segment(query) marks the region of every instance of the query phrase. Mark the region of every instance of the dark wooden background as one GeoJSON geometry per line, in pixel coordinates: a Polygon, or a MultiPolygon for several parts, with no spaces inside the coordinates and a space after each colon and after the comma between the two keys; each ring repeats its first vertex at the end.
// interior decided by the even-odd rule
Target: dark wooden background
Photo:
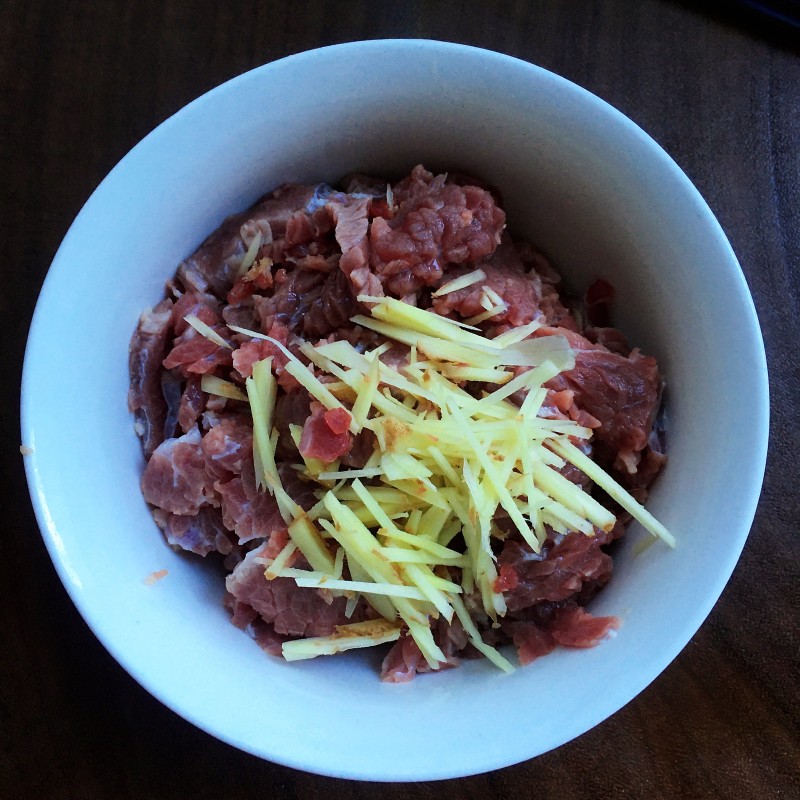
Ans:
{"type": "MultiPolygon", "coordinates": [[[[3,513],[0,528],[0,800],[23,798],[368,798],[513,798],[800,798],[798,567],[800,552],[798,468],[800,369],[797,355],[800,258],[800,29],[769,23],[732,1],[715,5],[667,0],[554,0],[406,2],[312,0],[211,3],[170,0],[122,3],[3,0],[0,4],[0,177],[2,204],[0,264],[0,405],[3,513]],[[60,241],[89,193],[133,144],[191,99],[244,70],[297,51],[351,39],[410,36],[445,39],[491,48],[537,63],[585,86],[630,116],[666,148],[701,190],[730,238],[754,295],[765,337],[771,372],[773,418],[770,457],[762,500],[748,544],[732,580],[705,625],[665,673],[625,709],[581,738],[530,762],[486,775],[442,783],[380,786],[310,776],[247,756],[195,729],[147,695],[103,650],[72,607],[46,554],[30,508],[18,448],[18,391],[27,328],[41,282],[60,241]]],[[[76,352],[76,369],[90,368],[76,352]]]]}

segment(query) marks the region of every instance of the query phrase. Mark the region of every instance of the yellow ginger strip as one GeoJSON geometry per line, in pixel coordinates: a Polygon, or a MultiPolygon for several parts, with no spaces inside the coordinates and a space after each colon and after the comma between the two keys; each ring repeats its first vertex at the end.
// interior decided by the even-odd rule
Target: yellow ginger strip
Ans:
{"type": "MultiPolygon", "coordinates": [[[[337,498],[344,502],[351,501],[363,502],[359,491],[366,489],[371,499],[378,503],[379,508],[394,504],[408,504],[409,498],[402,492],[386,485],[365,487],[359,480],[359,487],[357,491],[354,480],[352,485],[344,485],[336,491],[337,498]]],[[[408,510],[423,506],[422,501],[415,502],[410,505],[405,505],[408,510]]]]}
{"type": "Polygon", "coordinates": [[[357,594],[353,594],[348,596],[347,597],[345,609],[344,613],[346,618],[349,619],[351,618],[362,596],[357,594]]]}
{"type": "Polygon", "coordinates": [[[495,306],[504,305],[505,303],[504,299],[494,290],[488,286],[484,286],[482,289],[484,296],[490,301],[490,305],[487,309],[495,306]]]}
{"type": "MultiPolygon", "coordinates": [[[[389,621],[397,620],[398,614],[396,607],[388,597],[367,592],[362,594],[365,600],[385,619],[389,621]]],[[[347,565],[353,580],[364,582],[370,582],[370,574],[363,568],[358,560],[349,554],[346,554],[347,565]]]]}
{"type": "Polygon", "coordinates": [[[495,366],[502,364],[509,366],[536,366],[549,358],[566,370],[574,367],[574,353],[567,340],[561,335],[548,336],[522,342],[513,346],[505,345],[502,355],[493,340],[487,340],[482,336],[459,328],[455,322],[431,312],[407,304],[393,298],[381,298],[379,303],[371,311],[372,317],[355,316],[352,321],[410,345],[415,344],[430,356],[443,361],[460,362],[474,366],[495,366]],[[449,348],[441,346],[443,340],[449,341],[449,348]],[[494,357],[487,360],[486,355],[494,357]]]}
{"type": "Polygon", "coordinates": [[[543,325],[537,321],[533,321],[525,325],[511,329],[499,335],[490,341],[493,346],[502,349],[516,344],[526,339],[543,325]]]}
{"type": "Polygon", "coordinates": [[[478,461],[488,477],[500,503],[507,512],[509,516],[523,537],[527,538],[531,536],[529,527],[526,523],[504,483],[498,478],[496,469],[460,411],[454,408],[450,408],[451,414],[464,421],[464,432],[465,440],[474,453],[478,461]]]}
{"type": "Polygon", "coordinates": [[[470,286],[485,279],[486,276],[482,269],[478,269],[449,281],[444,284],[431,295],[434,297],[439,297],[470,286]]]}
{"type": "Polygon", "coordinates": [[[337,579],[341,579],[343,574],[344,558],[344,550],[341,548],[337,548],[334,561],[334,568],[332,574],[333,577],[337,579]]]}
{"type": "MultiPolygon", "coordinates": [[[[344,408],[343,404],[321,383],[305,365],[298,361],[290,361],[285,368],[287,372],[291,375],[317,400],[327,409],[344,408]]],[[[354,423],[351,423],[351,428],[355,428],[354,423]]],[[[358,433],[355,429],[350,432],[358,433]]]]}
{"type": "Polygon", "coordinates": [[[273,407],[269,405],[270,397],[274,401],[274,397],[267,374],[271,375],[271,357],[253,365],[253,376],[246,380],[246,389],[251,409],[254,433],[254,455],[257,466],[256,473],[256,483],[258,488],[268,485],[273,485],[280,482],[270,443],[271,422],[273,407]]]}
{"type": "Polygon", "coordinates": [[[408,453],[391,452],[384,455],[381,464],[384,473],[389,481],[400,480],[408,478],[414,478],[422,480],[431,476],[432,472],[408,453]]]}
{"type": "Polygon", "coordinates": [[[394,563],[418,563],[433,566],[440,565],[461,567],[465,562],[465,557],[460,555],[453,557],[436,556],[425,551],[421,550],[414,550],[411,546],[405,547],[396,547],[384,545],[382,552],[384,556],[394,563]]]}
{"type": "MultiPolygon", "coordinates": [[[[321,518],[320,523],[345,550],[348,557],[356,559],[377,584],[403,585],[389,561],[380,553],[380,545],[372,534],[355,516],[352,512],[340,503],[330,491],[325,498],[325,503],[335,521],[334,526],[321,518]]],[[[395,605],[406,621],[413,620],[425,623],[425,617],[410,603],[397,598],[395,605]]]]}
{"type": "Polygon", "coordinates": [[[453,515],[452,511],[432,506],[423,511],[420,520],[417,531],[418,536],[424,537],[436,542],[441,531],[453,515]]]}
{"type": "Polygon", "coordinates": [[[411,305],[395,298],[385,297],[370,311],[373,318],[404,329],[440,339],[474,346],[480,349],[487,348],[487,340],[479,333],[474,333],[464,329],[463,323],[411,305]]]}
{"type": "Polygon", "coordinates": [[[271,580],[281,575],[281,571],[285,569],[288,562],[292,555],[296,552],[297,548],[294,542],[290,540],[268,566],[265,572],[265,576],[271,580]]]}
{"type": "Polygon", "coordinates": [[[584,519],[559,503],[554,502],[545,504],[541,510],[541,513],[557,520],[564,524],[568,529],[579,531],[588,536],[594,536],[594,527],[584,519]]]}
{"type": "Polygon", "coordinates": [[[567,441],[554,441],[551,446],[567,460],[586,474],[590,479],[636,519],[644,527],[654,535],[660,538],[671,547],[676,547],[676,541],[673,535],[640,504],[618,483],[576,447],[567,441]]]}
{"type": "Polygon", "coordinates": [[[373,401],[377,393],[379,382],[379,374],[380,362],[377,356],[370,365],[367,374],[361,381],[358,391],[357,398],[353,406],[352,411],[353,418],[361,429],[366,424],[373,401]]]}
{"type": "MultiPolygon", "coordinates": [[[[352,370],[362,375],[367,375],[372,364],[365,354],[360,353],[348,342],[343,340],[329,343],[325,342],[315,345],[313,349],[319,356],[347,370],[352,370]]],[[[373,357],[374,361],[379,359],[373,357]]]]}
{"type": "Polygon", "coordinates": [[[474,524],[478,521],[470,512],[468,506],[468,500],[454,490],[444,490],[443,494],[447,492],[448,501],[462,524],[461,532],[466,545],[467,555],[471,563],[469,567],[473,576],[477,576],[479,571],[481,575],[485,575],[484,560],[486,553],[480,548],[479,532],[474,524]]]}
{"type": "Polygon", "coordinates": [[[330,655],[353,649],[369,647],[394,641],[400,638],[402,626],[385,620],[368,620],[368,621],[337,626],[334,633],[328,636],[300,639],[283,643],[282,654],[287,661],[293,661],[312,658],[321,655],[330,655]]]}
{"type": "MultiPolygon", "coordinates": [[[[343,404],[332,394],[322,382],[279,341],[267,335],[236,326],[229,326],[231,330],[256,338],[269,341],[281,350],[288,359],[285,369],[291,375],[316,399],[327,409],[344,408],[343,404]]],[[[353,434],[358,432],[355,422],[351,421],[350,430],[353,434]]]]}
{"type": "Polygon", "coordinates": [[[513,378],[512,373],[506,371],[498,368],[479,369],[474,367],[445,363],[440,366],[439,372],[450,380],[459,381],[475,381],[503,385],[513,378]]]}
{"type": "MultiPolygon", "coordinates": [[[[368,509],[361,505],[353,503],[346,503],[347,507],[350,508],[359,520],[368,527],[375,527],[379,525],[373,514],[368,509]]],[[[393,520],[400,520],[408,517],[408,504],[403,506],[391,505],[384,506],[384,509],[389,517],[393,520]]]]}
{"type": "Polygon", "coordinates": [[[240,277],[246,274],[254,262],[262,242],[262,234],[259,229],[251,242],[245,255],[237,271],[237,277],[240,277]]]}
{"type": "Polygon", "coordinates": [[[183,319],[202,336],[218,346],[229,349],[233,349],[231,345],[214,330],[195,315],[191,314],[187,314],[183,319]]]}
{"type": "Polygon", "coordinates": [[[445,547],[430,539],[412,534],[399,530],[370,493],[369,488],[364,486],[359,480],[353,482],[352,488],[380,525],[381,532],[384,536],[406,544],[411,545],[436,557],[445,558],[459,558],[460,554],[456,551],[445,547]]]}
{"type": "MultiPolygon", "coordinates": [[[[383,364],[378,357],[374,357],[370,363],[367,375],[374,369],[378,370],[379,382],[400,390],[413,397],[424,397],[432,401],[436,399],[420,386],[414,384],[397,371],[383,364]]],[[[307,343],[301,347],[301,351],[317,366],[335,376],[354,389],[364,385],[360,370],[354,369],[357,375],[351,375],[345,372],[330,359],[321,352],[321,348],[316,348],[307,343]]]]}
{"type": "Polygon", "coordinates": [[[504,303],[500,305],[493,306],[478,314],[470,317],[465,320],[466,323],[472,326],[476,326],[483,322],[493,318],[506,311],[508,306],[504,303]]]}
{"type": "Polygon", "coordinates": [[[590,522],[605,531],[611,531],[616,521],[614,515],[593,498],[586,492],[550,467],[536,461],[532,465],[532,473],[536,485],[546,494],[580,517],[590,522]]]}
{"type": "Polygon", "coordinates": [[[425,601],[427,597],[424,592],[413,586],[377,583],[373,582],[362,582],[331,578],[324,575],[319,577],[315,575],[307,576],[297,575],[303,570],[297,570],[290,574],[283,573],[287,577],[293,577],[299,587],[308,588],[323,588],[333,590],[375,594],[391,597],[425,601]]]}
{"type": "Polygon", "coordinates": [[[329,471],[319,473],[318,478],[327,481],[334,480],[378,477],[384,474],[384,469],[381,467],[372,467],[374,468],[353,469],[329,471]]]}
{"type": "Polygon", "coordinates": [[[514,668],[512,664],[494,648],[488,645],[483,641],[477,628],[474,624],[463,602],[460,597],[454,596],[451,599],[455,612],[471,642],[478,650],[500,669],[508,673],[513,672],[514,668]]]}
{"type": "Polygon", "coordinates": [[[472,366],[488,368],[495,367],[498,361],[489,354],[464,345],[464,344],[402,328],[398,326],[362,316],[352,318],[355,323],[406,344],[410,346],[415,345],[419,351],[424,352],[428,357],[472,366]]]}
{"type": "MultiPolygon", "coordinates": [[[[416,585],[427,600],[432,603],[437,610],[449,623],[453,619],[453,610],[440,584],[435,580],[436,576],[430,573],[430,569],[417,564],[409,563],[404,563],[401,568],[404,574],[416,585]]],[[[457,592],[461,592],[461,586],[456,586],[457,592]]]]}
{"type": "Polygon", "coordinates": [[[201,379],[201,390],[209,394],[246,402],[248,399],[247,395],[237,386],[233,383],[210,374],[204,374],[201,379]]]}
{"type": "MultiPolygon", "coordinates": [[[[450,482],[452,486],[458,486],[461,482],[457,473],[454,468],[437,447],[433,446],[428,446],[427,451],[440,468],[445,478],[450,482]]],[[[444,510],[448,510],[446,507],[444,510]]]]}
{"type": "Polygon", "coordinates": [[[477,552],[473,561],[476,580],[480,589],[485,610],[494,616],[504,614],[506,610],[505,601],[501,594],[496,592],[494,588],[497,577],[497,572],[491,547],[491,535],[492,521],[497,505],[496,496],[493,502],[475,476],[469,462],[465,460],[463,467],[464,481],[470,492],[471,507],[470,512],[471,519],[473,509],[477,517],[474,540],[477,552]]]}
{"type": "MultiPolygon", "coordinates": [[[[534,425],[540,429],[548,429],[549,425],[541,423],[548,423],[553,421],[541,419],[538,415],[547,395],[547,390],[543,387],[529,391],[520,407],[520,411],[525,421],[528,430],[534,425]]],[[[563,434],[565,425],[558,427],[558,432],[563,434]]],[[[579,426],[575,425],[576,430],[579,426]]]]}
{"type": "Polygon", "coordinates": [[[409,329],[443,338],[465,334],[475,336],[466,330],[472,327],[456,319],[442,316],[433,312],[422,309],[395,298],[384,296],[380,297],[358,296],[359,301],[364,302],[369,301],[374,303],[371,313],[374,318],[387,321],[409,329]]]}
{"type": "MultiPolygon", "coordinates": [[[[349,555],[353,554],[374,579],[383,583],[398,584],[400,580],[389,562],[379,554],[379,545],[367,528],[360,523],[350,510],[343,506],[330,491],[325,498],[325,504],[339,527],[324,525],[349,555]]],[[[421,651],[432,668],[437,668],[438,664],[446,660],[444,655],[433,639],[426,617],[406,599],[393,597],[392,601],[407,625],[421,651]]]]}
{"type": "Polygon", "coordinates": [[[297,546],[306,558],[313,569],[326,573],[332,573],[335,566],[334,560],[316,526],[303,514],[297,517],[288,527],[288,532],[291,539],[297,546]]]}
{"type": "Polygon", "coordinates": [[[404,528],[407,533],[417,535],[418,533],[418,527],[422,514],[422,508],[416,508],[409,515],[404,528]]]}
{"type": "Polygon", "coordinates": [[[447,502],[440,496],[440,492],[437,488],[432,489],[421,481],[405,480],[400,481],[387,481],[388,485],[406,493],[416,500],[422,500],[429,504],[444,509],[448,508],[447,502]]]}
{"type": "Polygon", "coordinates": [[[481,410],[487,406],[496,404],[499,400],[504,399],[520,390],[527,389],[529,394],[546,382],[561,372],[552,362],[548,361],[540,366],[517,376],[495,391],[478,401],[478,406],[481,410]]]}
{"type": "MultiPolygon", "coordinates": [[[[462,557],[457,551],[450,549],[427,537],[414,534],[410,534],[400,530],[394,525],[390,528],[382,525],[381,532],[385,537],[413,546],[419,550],[429,554],[434,558],[447,559],[454,559],[462,557]]],[[[392,521],[384,519],[384,521],[392,521]]]]}

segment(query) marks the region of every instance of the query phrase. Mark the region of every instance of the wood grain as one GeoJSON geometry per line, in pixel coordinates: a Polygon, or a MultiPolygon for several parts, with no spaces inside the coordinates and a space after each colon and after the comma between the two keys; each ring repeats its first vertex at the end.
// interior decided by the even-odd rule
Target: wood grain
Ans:
{"type": "Polygon", "coordinates": [[[800,42],[790,29],[770,24],[732,4],[710,4],[653,0],[532,0],[468,2],[339,2],[315,0],[208,3],[173,0],[98,3],[3,0],[0,30],[0,183],[3,193],[0,357],[4,376],[0,406],[4,521],[0,547],[0,798],[250,798],[422,798],[792,798],[800,796],[800,642],[798,620],[800,573],[798,436],[800,277],[800,42]],[[27,328],[45,272],[72,219],[106,172],[148,131],[197,95],[253,66],[316,46],[359,38],[434,37],[491,48],[537,63],[585,86],[630,116],[661,143],[698,186],[727,232],[753,293],[763,328],[771,374],[773,419],[768,469],[756,521],[736,573],[703,628],[660,678],[614,717],[578,739],[529,763],[459,781],[380,787],[307,775],[244,755],[193,728],[146,694],[99,645],[67,598],[43,547],[27,497],[18,448],[18,389],[27,328]]]}

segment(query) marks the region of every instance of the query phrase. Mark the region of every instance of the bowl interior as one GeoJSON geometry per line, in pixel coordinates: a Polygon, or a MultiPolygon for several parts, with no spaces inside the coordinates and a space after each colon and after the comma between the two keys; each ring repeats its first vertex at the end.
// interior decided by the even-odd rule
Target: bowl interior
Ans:
{"type": "Polygon", "coordinates": [[[26,459],[34,506],[56,566],[78,608],[106,647],[139,682],[182,716],[227,742],[269,759],[329,775],[388,780],[454,777],[500,767],[537,755],[584,732],[629,701],[670,662],[700,625],[729,577],[749,529],[763,474],[767,419],[765,358],[751,299],[731,249],[708,208],[674,163],[636,126],[586,91],[529,64],[485,51],[433,42],[362,42],[302,54],[247,73],[202,97],[168,120],[127,155],[92,196],[68,233],[46,280],[32,325],[23,381],[23,440],[36,451],[26,459]],[[617,289],[617,323],[642,350],[656,356],[668,382],[670,461],[648,506],[679,538],[674,552],[658,543],[636,556],[633,545],[646,534],[632,527],[615,562],[615,578],[596,600],[592,610],[622,617],[617,637],[590,651],[561,650],[507,677],[482,661],[396,687],[378,682],[379,655],[357,654],[290,665],[269,657],[230,624],[221,603],[224,583],[212,564],[174,554],[164,543],[138,490],[143,459],[126,406],[128,342],[141,310],[156,303],[176,265],[224,219],[283,181],[334,180],[351,170],[398,175],[420,161],[430,168],[474,173],[500,188],[512,229],[536,242],[577,291],[601,275],[617,289]],[[166,568],[169,576],[152,586],[143,582],[150,572],[166,568]]]}

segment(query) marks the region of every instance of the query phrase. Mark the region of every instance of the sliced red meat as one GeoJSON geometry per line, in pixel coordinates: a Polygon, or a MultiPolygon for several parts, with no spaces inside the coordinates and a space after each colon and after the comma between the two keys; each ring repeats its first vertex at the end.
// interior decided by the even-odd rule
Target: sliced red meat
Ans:
{"type": "Polygon", "coordinates": [[[267,490],[256,490],[254,470],[251,457],[244,461],[242,473],[227,480],[218,480],[214,485],[221,499],[222,514],[225,527],[235,532],[241,544],[257,539],[268,539],[275,533],[284,529],[286,525],[275,499],[267,490]]]}
{"type": "Polygon", "coordinates": [[[173,322],[175,335],[180,336],[190,327],[185,317],[192,314],[210,327],[218,323],[221,317],[221,304],[214,296],[207,293],[195,292],[185,292],[176,302],[173,308],[173,322]]]}
{"type": "Polygon", "coordinates": [[[519,660],[522,665],[529,664],[538,658],[548,654],[556,647],[556,641],[551,633],[532,621],[503,621],[502,626],[504,632],[510,634],[517,651],[519,660]]]}
{"type": "Polygon", "coordinates": [[[318,186],[287,185],[279,188],[249,210],[230,217],[187,259],[178,267],[178,276],[187,289],[202,292],[210,290],[219,297],[224,297],[231,288],[247,249],[242,234],[242,226],[247,225],[246,233],[255,234],[256,230],[269,231],[269,239],[281,237],[285,234],[288,221],[296,211],[307,208],[317,192],[318,186]]]}
{"type": "Polygon", "coordinates": [[[298,451],[290,435],[289,426],[294,425],[302,426],[311,413],[310,408],[311,399],[305,389],[288,393],[280,393],[276,401],[273,424],[279,435],[276,451],[276,460],[298,461],[298,451]]]}
{"type": "Polygon", "coordinates": [[[230,554],[236,548],[235,541],[224,526],[219,510],[205,505],[195,516],[184,516],[168,513],[158,509],[153,515],[163,531],[166,539],[170,545],[205,557],[209,552],[218,552],[224,555],[230,554]]]}
{"type": "Polygon", "coordinates": [[[323,283],[309,292],[306,297],[306,312],[302,321],[302,332],[305,337],[311,339],[321,339],[340,328],[347,325],[352,317],[363,312],[364,308],[356,299],[356,292],[371,294],[375,287],[366,285],[360,288],[354,284],[352,273],[349,280],[343,271],[337,270],[328,275],[323,283]]]}
{"type": "Polygon", "coordinates": [[[201,436],[199,430],[195,429],[180,437],[167,440],[158,446],[145,467],[141,482],[142,491],[146,501],[151,504],[174,514],[183,515],[196,515],[202,506],[215,498],[210,476],[206,472],[205,458],[201,444],[201,436]]]}
{"type": "Polygon", "coordinates": [[[216,478],[225,478],[232,474],[238,475],[242,473],[247,462],[252,462],[253,433],[251,420],[243,415],[229,414],[219,416],[216,422],[202,438],[201,447],[207,463],[207,471],[216,478]]]}
{"type": "Polygon", "coordinates": [[[326,424],[333,433],[337,435],[341,435],[348,431],[352,420],[351,414],[345,408],[336,408],[325,411],[324,416],[326,424]]]}
{"type": "Polygon", "coordinates": [[[445,184],[442,176],[435,178],[421,167],[416,167],[407,186],[398,186],[394,196],[401,199],[397,214],[389,221],[379,217],[373,220],[370,230],[370,263],[385,289],[396,296],[403,297],[426,286],[436,285],[440,281],[446,265],[475,261],[492,253],[500,242],[500,235],[505,223],[505,215],[488,192],[478,187],[445,184]]]}
{"type": "Polygon", "coordinates": [[[666,447],[666,433],[663,427],[663,421],[662,417],[657,417],[656,422],[648,438],[648,443],[643,450],[635,454],[636,470],[632,474],[628,469],[622,470],[615,464],[617,475],[622,484],[632,492],[643,493],[638,495],[640,502],[644,502],[647,491],[667,462],[666,447]]]}
{"type": "Polygon", "coordinates": [[[179,423],[182,394],[183,380],[179,372],[161,369],[161,390],[167,409],[163,432],[163,438],[168,439],[177,435],[179,423]]]}
{"type": "Polygon", "coordinates": [[[586,320],[589,325],[593,326],[608,327],[611,321],[611,308],[615,294],[613,286],[603,279],[596,279],[588,288],[584,296],[584,305],[586,320]]]}
{"type": "Polygon", "coordinates": [[[149,456],[164,439],[164,430],[167,413],[167,406],[161,389],[161,363],[165,355],[172,324],[172,300],[166,299],[151,310],[143,312],[131,341],[129,351],[129,364],[130,386],[128,398],[129,409],[134,415],[138,432],[142,439],[145,456],[149,456]]]}
{"type": "MultiPolygon", "coordinates": [[[[433,671],[412,636],[405,632],[392,646],[383,660],[381,668],[381,680],[392,683],[404,683],[413,679],[415,675],[433,671]]],[[[458,666],[460,662],[458,654],[468,646],[468,638],[460,622],[456,619],[450,624],[441,616],[438,621],[432,621],[432,631],[434,640],[445,656],[446,660],[438,665],[439,670],[458,666]]]]}
{"type": "Polygon", "coordinates": [[[620,331],[615,328],[607,327],[588,327],[584,330],[584,334],[588,340],[601,346],[612,352],[617,353],[622,356],[627,358],[631,353],[631,349],[625,336],[620,331]]]}
{"type": "Polygon", "coordinates": [[[360,469],[364,467],[375,450],[377,440],[375,434],[371,431],[365,428],[355,435],[352,448],[346,453],[341,456],[341,464],[345,466],[360,469]]]}
{"type": "Polygon", "coordinates": [[[326,464],[337,460],[351,449],[353,444],[353,436],[346,430],[341,433],[335,433],[327,419],[324,407],[317,403],[312,403],[312,413],[305,422],[299,448],[300,453],[305,457],[318,459],[326,464]]]}
{"type": "Polygon", "coordinates": [[[310,216],[303,211],[299,211],[292,214],[287,221],[283,246],[285,253],[300,245],[304,245],[311,242],[316,238],[317,232],[312,220],[310,216]]]}
{"type": "Polygon", "coordinates": [[[573,532],[561,537],[557,544],[549,539],[540,553],[535,553],[526,543],[513,539],[507,539],[498,557],[498,564],[507,584],[513,584],[513,579],[509,578],[508,568],[516,574],[516,583],[503,594],[510,612],[527,608],[542,601],[557,601],[569,598],[581,590],[585,582],[592,581],[601,586],[610,579],[613,559],[599,548],[608,541],[608,534],[599,531],[593,538],[578,532],[573,532]]]}
{"type": "MultiPolygon", "coordinates": [[[[231,366],[232,348],[222,346],[210,340],[182,320],[186,326],[182,333],[175,339],[171,350],[163,362],[164,368],[169,369],[179,368],[184,375],[195,374],[204,374],[213,372],[217,366],[231,366]]],[[[206,322],[219,336],[228,342],[229,330],[215,319],[213,323],[206,322]]]]}
{"type": "Polygon", "coordinates": [[[252,296],[247,297],[225,306],[222,312],[223,319],[227,325],[240,327],[250,330],[258,329],[259,322],[259,318],[255,308],[255,302],[252,296]]]}
{"type": "Polygon", "coordinates": [[[498,576],[494,584],[494,591],[500,593],[510,591],[516,588],[519,582],[516,570],[508,563],[504,563],[499,566],[498,576]]]}
{"type": "Polygon", "coordinates": [[[247,378],[251,377],[253,364],[270,356],[274,356],[279,349],[270,342],[264,340],[254,339],[239,346],[232,354],[232,364],[235,370],[240,374],[242,378],[247,378]]]}
{"type": "Polygon", "coordinates": [[[595,437],[615,451],[622,450],[637,452],[645,447],[658,409],[661,381],[655,358],[644,356],[636,349],[627,358],[604,348],[561,328],[542,328],[536,334],[559,333],[568,337],[572,346],[578,345],[575,368],[561,373],[546,384],[547,388],[557,391],[568,389],[574,392],[575,404],[598,420],[601,424],[595,431],[595,437]]]}
{"type": "Polygon", "coordinates": [[[258,614],[250,605],[240,602],[227,591],[222,601],[226,608],[231,614],[231,622],[237,627],[243,630],[247,629],[250,624],[258,618],[258,614]]]}
{"type": "MultiPolygon", "coordinates": [[[[273,260],[266,256],[261,258],[257,258],[255,262],[244,275],[238,276],[232,288],[227,295],[227,305],[238,305],[257,292],[265,291],[271,288],[273,284],[272,270],[273,260]]],[[[240,327],[248,327],[243,325],[240,327]]]]}
{"type": "Polygon", "coordinates": [[[282,636],[276,632],[274,625],[266,622],[260,618],[256,618],[248,627],[247,632],[265,652],[273,656],[282,657],[282,644],[289,639],[287,636],[282,636]]]}
{"type": "Polygon", "coordinates": [[[282,644],[289,638],[276,633],[273,625],[262,620],[254,609],[247,604],[239,601],[229,593],[225,593],[224,604],[231,614],[231,621],[234,625],[247,633],[264,650],[271,655],[280,657],[282,653],[282,644]]]}
{"type": "MultiPolygon", "coordinates": [[[[346,601],[325,591],[298,588],[292,579],[266,580],[261,559],[275,558],[289,540],[287,525],[272,494],[256,489],[251,420],[239,404],[201,392],[199,375],[211,372],[237,382],[251,375],[254,362],[272,356],[278,387],[274,423],[279,433],[276,458],[283,488],[306,510],[317,501],[318,484],[303,480],[293,467],[300,455],[289,434],[289,424],[303,426],[299,452],[322,461],[362,467],[375,448],[374,433],[351,436],[349,411],[323,409],[285,370],[286,357],[274,344],[231,333],[226,324],[268,332],[296,353],[302,340],[348,341],[360,350],[382,343],[383,337],[353,325],[350,318],[364,310],[356,295],[385,293],[448,316],[472,316],[483,312],[482,289],[489,286],[508,306],[485,327],[489,337],[536,319],[546,325],[535,335],[562,334],[576,351],[576,367],[550,381],[542,414],[597,429],[590,452],[640,499],[664,463],[663,443],[653,425],[661,383],[654,361],[630,350],[622,333],[608,326],[612,289],[598,281],[587,292],[581,324],[590,323],[580,334],[577,320],[559,297],[560,277],[531,245],[502,236],[506,219],[489,187],[463,176],[434,176],[419,166],[387,196],[383,181],[353,182],[350,195],[322,186],[284,186],[224,224],[182,265],[168,288],[174,297],[143,316],[131,343],[131,405],[150,460],[142,477],[142,490],[170,546],[202,555],[218,551],[229,574],[227,603],[235,623],[275,655],[287,638],[330,634],[336,625],[366,619],[374,612],[362,601],[348,620],[344,615],[346,601]],[[429,289],[479,268],[487,275],[480,283],[434,299],[429,289]],[[187,314],[195,315],[236,347],[220,348],[184,322],[187,314]],[[241,276],[241,259],[260,233],[262,242],[253,265],[241,276]]],[[[592,647],[619,623],[614,617],[594,618],[582,608],[610,578],[612,563],[601,547],[623,533],[626,516],[621,513],[614,531],[594,536],[550,534],[540,554],[533,553],[513,532],[497,543],[498,575],[495,588],[504,594],[509,611],[496,629],[476,611],[476,621],[488,643],[503,645],[512,639],[524,664],[560,645],[592,647]]],[[[431,669],[411,637],[405,634],[390,650],[381,669],[384,680],[402,682],[431,669]]],[[[458,664],[460,656],[476,655],[459,623],[432,622],[433,637],[446,655],[441,668],[458,664]]],[[[382,355],[383,362],[397,369],[408,361],[408,347],[396,345],[382,355]]],[[[560,472],[583,487],[587,476],[568,465],[560,472]]],[[[309,566],[298,553],[297,566],[309,566]]]]}
{"type": "Polygon", "coordinates": [[[370,269],[369,258],[369,238],[368,240],[370,198],[349,198],[344,202],[338,201],[329,203],[328,207],[335,222],[335,236],[342,253],[339,265],[342,272],[350,281],[353,295],[366,294],[373,296],[381,296],[383,292],[380,282],[370,269]]]}
{"type": "Polygon", "coordinates": [[[409,634],[404,634],[394,643],[382,661],[380,677],[383,681],[393,683],[404,683],[413,679],[417,673],[421,664],[425,663],[425,658],[414,640],[409,634]]]}
{"type": "Polygon", "coordinates": [[[317,590],[298,587],[292,578],[267,579],[264,574],[265,566],[254,560],[264,553],[259,548],[250,552],[226,580],[226,587],[235,599],[253,608],[265,622],[272,624],[277,634],[295,637],[329,635],[334,632],[336,626],[364,620],[364,609],[358,606],[349,620],[345,615],[346,598],[333,598],[329,604],[317,590]]]}
{"type": "Polygon", "coordinates": [[[196,424],[199,417],[203,410],[205,403],[205,397],[200,387],[200,379],[195,376],[191,376],[187,381],[185,388],[180,398],[177,416],[177,421],[180,426],[181,430],[185,433],[192,429],[196,424]]]}
{"type": "Polygon", "coordinates": [[[319,289],[325,282],[328,276],[324,273],[314,270],[299,269],[289,272],[285,269],[279,269],[274,276],[275,285],[273,294],[268,297],[254,296],[254,303],[260,321],[261,330],[268,331],[275,322],[279,322],[290,330],[299,333],[303,328],[304,319],[314,298],[319,296],[319,289]]]}
{"type": "Polygon", "coordinates": [[[505,303],[507,308],[492,318],[492,324],[524,325],[538,318],[549,324],[568,315],[566,308],[561,304],[552,288],[533,270],[526,270],[519,252],[510,237],[505,235],[500,246],[489,258],[469,266],[448,270],[445,276],[445,282],[478,269],[484,271],[486,278],[462,289],[433,298],[433,308],[438,313],[449,317],[454,311],[464,319],[487,311],[482,302],[484,286],[492,289],[505,303]]]}
{"type": "MultiPolygon", "coordinates": [[[[278,375],[285,366],[289,359],[281,348],[269,340],[255,339],[241,345],[233,352],[232,359],[233,366],[242,377],[246,378],[252,376],[252,366],[258,361],[273,357],[272,369],[278,375]]],[[[269,331],[269,335],[286,346],[288,330],[278,322],[274,322],[269,331]]]]}
{"type": "Polygon", "coordinates": [[[619,628],[620,622],[616,616],[595,617],[580,606],[567,606],[556,610],[549,628],[549,632],[557,643],[568,647],[589,648],[595,646],[608,635],[609,631],[619,628]]]}

